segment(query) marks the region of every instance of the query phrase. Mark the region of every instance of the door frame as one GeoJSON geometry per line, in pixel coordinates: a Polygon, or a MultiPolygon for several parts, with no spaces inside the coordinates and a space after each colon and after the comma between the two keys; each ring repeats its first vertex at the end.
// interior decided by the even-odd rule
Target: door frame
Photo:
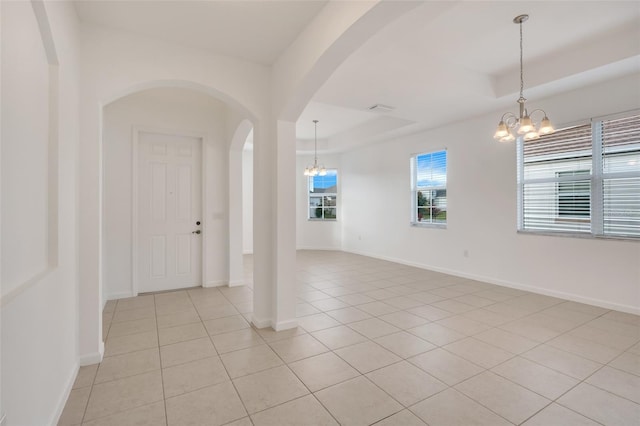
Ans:
{"type": "Polygon", "coordinates": [[[138,199],[139,172],[138,168],[140,137],[140,133],[152,133],[171,136],[181,136],[190,137],[198,139],[201,146],[201,171],[200,175],[201,185],[201,220],[202,224],[201,253],[201,286],[206,288],[206,267],[205,263],[206,255],[207,230],[206,209],[206,180],[207,170],[206,166],[207,142],[208,138],[206,132],[199,132],[167,129],[137,125],[132,127],[132,257],[132,275],[131,279],[132,287],[131,292],[133,297],[138,296],[139,292],[138,272],[139,248],[138,243],[139,231],[138,222],[139,218],[138,199]]]}

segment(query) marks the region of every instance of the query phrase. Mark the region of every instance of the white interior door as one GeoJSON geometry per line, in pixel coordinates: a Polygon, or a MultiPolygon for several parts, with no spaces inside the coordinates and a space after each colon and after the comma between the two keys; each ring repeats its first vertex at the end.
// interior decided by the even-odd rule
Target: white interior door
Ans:
{"type": "Polygon", "coordinates": [[[200,138],[152,133],[140,131],[138,149],[138,289],[138,293],[175,289],[202,285],[202,244],[201,155],[202,147],[200,138]]]}

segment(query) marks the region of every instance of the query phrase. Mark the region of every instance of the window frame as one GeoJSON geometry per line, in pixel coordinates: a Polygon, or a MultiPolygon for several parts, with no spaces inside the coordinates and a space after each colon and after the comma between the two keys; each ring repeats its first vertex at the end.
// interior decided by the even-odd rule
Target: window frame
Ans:
{"type": "MultiPolygon", "coordinates": [[[[445,217],[444,222],[424,222],[418,220],[418,208],[419,208],[417,200],[418,193],[422,191],[447,191],[448,172],[449,164],[449,158],[448,149],[445,147],[443,148],[412,154],[410,158],[411,188],[411,203],[410,226],[414,227],[418,227],[442,229],[446,229],[448,221],[445,217]],[[418,176],[417,163],[417,158],[424,155],[440,153],[441,152],[445,152],[445,165],[446,169],[444,186],[431,186],[419,187],[417,183],[418,176]]],[[[424,207],[427,208],[432,209],[436,206],[424,207]]],[[[444,212],[448,212],[448,200],[447,203],[447,208],[444,212]]]]}
{"type": "MultiPolygon", "coordinates": [[[[585,219],[575,218],[561,218],[557,207],[558,199],[556,195],[556,220],[562,221],[567,220],[578,222],[584,221],[589,222],[591,228],[587,232],[579,230],[533,230],[524,228],[524,188],[526,184],[548,181],[556,181],[552,178],[546,179],[524,179],[524,142],[523,137],[518,137],[516,141],[517,173],[517,233],[532,235],[555,236],[577,238],[622,240],[631,241],[640,241],[640,236],[605,233],[604,208],[604,203],[606,196],[604,192],[604,182],[609,179],[624,178],[635,178],[640,177],[640,172],[614,172],[604,173],[603,168],[605,161],[603,154],[602,122],[640,115],[640,109],[626,111],[568,123],[558,128],[560,130],[589,123],[591,127],[591,148],[589,152],[591,159],[591,172],[589,176],[590,188],[590,217],[585,219]]],[[[563,180],[576,180],[574,176],[557,177],[557,183],[563,180]]]]}
{"type": "Polygon", "coordinates": [[[338,221],[338,210],[339,202],[338,195],[339,191],[338,186],[339,177],[338,176],[338,168],[326,168],[327,172],[335,171],[336,179],[335,192],[328,193],[324,192],[320,193],[313,193],[310,191],[312,179],[319,176],[308,176],[306,180],[307,186],[306,190],[307,194],[306,206],[307,212],[307,220],[315,222],[333,222],[338,221]],[[322,209],[322,217],[312,217],[311,212],[312,208],[315,209],[319,208],[322,209]],[[326,218],[324,212],[329,209],[335,209],[335,218],[326,218]],[[334,197],[335,205],[325,205],[325,197],[334,197]],[[311,205],[311,198],[321,198],[321,206],[311,205]]]}

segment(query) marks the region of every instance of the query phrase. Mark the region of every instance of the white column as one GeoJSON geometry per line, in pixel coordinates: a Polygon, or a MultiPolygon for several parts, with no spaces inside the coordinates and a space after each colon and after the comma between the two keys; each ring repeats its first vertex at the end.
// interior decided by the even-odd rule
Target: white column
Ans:
{"type": "Polygon", "coordinates": [[[296,131],[295,122],[283,121],[277,121],[276,190],[276,237],[275,282],[276,286],[275,297],[275,319],[273,327],[277,331],[297,327],[296,310],[296,198],[296,131]]]}
{"type": "Polygon", "coordinates": [[[266,125],[262,124],[257,125],[254,132],[254,304],[253,323],[259,328],[270,326],[277,330],[282,330],[296,327],[297,323],[295,314],[296,286],[296,227],[295,196],[296,183],[295,122],[274,121],[266,125]]]}
{"type": "Polygon", "coordinates": [[[273,261],[275,257],[274,230],[275,205],[273,201],[275,193],[272,183],[275,165],[274,156],[275,149],[273,137],[269,137],[270,133],[269,123],[260,122],[254,126],[254,163],[253,186],[253,227],[254,301],[252,321],[257,328],[263,328],[272,326],[274,275],[273,261]]]}
{"type": "Polygon", "coordinates": [[[101,149],[101,121],[102,109],[97,101],[88,96],[85,100],[84,105],[91,105],[95,107],[81,109],[79,155],[78,213],[79,257],[78,283],[79,291],[79,328],[78,332],[80,363],[86,365],[101,362],[104,349],[104,344],[102,340],[101,271],[101,192],[102,188],[101,181],[102,166],[101,149]]]}
{"type": "Polygon", "coordinates": [[[243,219],[242,215],[243,207],[243,197],[242,150],[232,148],[229,153],[229,212],[228,216],[229,248],[229,269],[228,284],[230,287],[242,285],[244,272],[243,263],[243,219]]]}

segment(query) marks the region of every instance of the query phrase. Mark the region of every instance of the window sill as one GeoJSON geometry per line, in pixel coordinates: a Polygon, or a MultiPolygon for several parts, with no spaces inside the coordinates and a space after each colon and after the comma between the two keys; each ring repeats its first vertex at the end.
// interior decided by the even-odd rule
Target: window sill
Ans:
{"type": "Polygon", "coordinates": [[[448,228],[446,224],[429,223],[415,222],[411,222],[410,225],[411,227],[424,228],[444,229],[448,228]]]}
{"type": "Polygon", "coordinates": [[[310,218],[306,220],[310,222],[337,222],[337,219],[319,219],[321,218],[315,219],[310,218]]]}
{"type": "Polygon", "coordinates": [[[517,233],[519,234],[537,236],[555,237],[572,238],[584,239],[599,240],[613,240],[633,242],[640,242],[640,238],[636,237],[631,237],[607,235],[596,235],[589,233],[581,233],[577,232],[573,233],[569,232],[543,232],[522,230],[518,230],[517,233]]]}

